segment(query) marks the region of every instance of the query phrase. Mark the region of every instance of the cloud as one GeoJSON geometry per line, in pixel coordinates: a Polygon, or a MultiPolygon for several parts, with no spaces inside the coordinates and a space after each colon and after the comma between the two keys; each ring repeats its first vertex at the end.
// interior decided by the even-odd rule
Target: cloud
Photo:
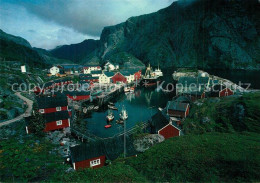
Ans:
{"type": "Polygon", "coordinates": [[[34,14],[43,19],[53,21],[63,26],[69,27],[74,29],[79,32],[93,36],[100,36],[103,27],[113,25],[120,23],[124,21],[130,17],[150,13],[156,11],[169,5],[174,1],[172,0],[65,0],[43,0],[35,2],[36,1],[19,1],[19,3],[27,9],[30,13],[34,14]]]}
{"type": "Polygon", "coordinates": [[[130,17],[154,12],[170,5],[175,0],[36,0],[0,0],[0,26],[5,32],[25,38],[30,42],[32,46],[48,49],[51,49],[59,45],[76,43],[81,42],[85,39],[99,39],[101,33],[104,27],[117,24],[125,21],[130,17]]]}

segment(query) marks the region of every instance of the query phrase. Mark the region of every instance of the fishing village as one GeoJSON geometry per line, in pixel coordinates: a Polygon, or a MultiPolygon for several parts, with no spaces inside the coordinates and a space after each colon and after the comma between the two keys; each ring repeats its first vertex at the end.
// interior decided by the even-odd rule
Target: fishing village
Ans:
{"type": "MultiPolygon", "coordinates": [[[[34,127],[30,124],[37,112],[44,118],[44,131],[47,135],[47,139],[60,144],[59,154],[63,157],[65,162],[70,164],[75,171],[84,168],[98,168],[106,165],[107,160],[112,161],[123,155],[123,157],[134,157],[148,149],[150,147],[143,147],[146,142],[151,146],[162,141],[169,138],[185,135],[182,129],[185,119],[189,116],[189,112],[193,105],[200,105],[204,98],[212,98],[227,97],[249,91],[226,79],[211,75],[205,71],[189,68],[180,68],[170,74],[164,75],[159,66],[154,69],[149,65],[144,69],[120,69],[118,65],[108,62],[102,66],[96,65],[83,66],[75,65],[56,65],[46,70],[46,75],[50,78],[48,82],[36,85],[30,92],[30,97],[34,102],[37,107],[33,109],[32,113],[25,116],[27,134],[34,133],[34,127]],[[136,133],[145,134],[144,141],[136,142],[133,137],[136,133]],[[138,104],[138,102],[145,103],[146,105],[138,104]],[[152,99],[154,94],[156,100],[152,99]],[[165,79],[169,83],[164,83],[165,79]],[[142,109],[142,113],[138,112],[142,109]]],[[[23,74],[27,74],[25,66],[21,66],[21,70],[23,74]]]]}

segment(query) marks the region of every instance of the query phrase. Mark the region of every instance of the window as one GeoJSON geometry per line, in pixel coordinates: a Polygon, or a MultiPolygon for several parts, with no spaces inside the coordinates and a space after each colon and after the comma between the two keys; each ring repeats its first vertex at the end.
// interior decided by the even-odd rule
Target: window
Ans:
{"type": "Polygon", "coordinates": [[[44,113],[45,112],[44,109],[40,109],[39,111],[40,113],[44,113]]]}
{"type": "Polygon", "coordinates": [[[90,161],[90,165],[91,167],[95,166],[100,165],[100,159],[95,159],[97,160],[90,161]]]}
{"type": "Polygon", "coordinates": [[[62,120],[58,120],[60,121],[56,121],[57,126],[58,125],[62,125],[62,120]]]}
{"type": "Polygon", "coordinates": [[[61,111],[61,107],[56,107],[56,111],[61,111]]]}

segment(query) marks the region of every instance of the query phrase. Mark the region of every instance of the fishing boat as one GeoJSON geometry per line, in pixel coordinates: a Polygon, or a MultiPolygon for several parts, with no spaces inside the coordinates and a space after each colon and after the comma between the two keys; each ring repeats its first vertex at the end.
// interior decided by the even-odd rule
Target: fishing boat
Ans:
{"type": "Polygon", "coordinates": [[[113,105],[108,105],[108,108],[114,110],[118,110],[118,108],[117,108],[113,105]]]}
{"type": "Polygon", "coordinates": [[[123,106],[121,111],[119,115],[120,117],[120,119],[124,120],[128,119],[128,115],[126,109],[123,107],[125,106],[123,106]]]}
{"type": "Polygon", "coordinates": [[[119,124],[124,124],[124,120],[118,119],[120,120],[116,120],[116,123],[119,124]]]}
{"type": "Polygon", "coordinates": [[[113,120],[114,120],[114,115],[112,111],[110,110],[108,110],[108,115],[106,117],[109,122],[113,120]]]}
{"type": "Polygon", "coordinates": [[[163,75],[163,74],[160,68],[159,69],[159,65],[158,63],[158,68],[156,69],[155,70],[152,74],[153,76],[162,77],[163,75]]]}
{"type": "Polygon", "coordinates": [[[113,126],[109,124],[104,126],[105,128],[109,128],[113,126]]]}
{"type": "Polygon", "coordinates": [[[150,65],[150,63],[147,68],[144,76],[142,80],[142,82],[143,86],[148,87],[150,87],[156,85],[157,83],[158,76],[154,75],[152,68],[150,65]]]}
{"type": "Polygon", "coordinates": [[[126,93],[130,92],[130,87],[124,87],[124,92],[126,93]]]}

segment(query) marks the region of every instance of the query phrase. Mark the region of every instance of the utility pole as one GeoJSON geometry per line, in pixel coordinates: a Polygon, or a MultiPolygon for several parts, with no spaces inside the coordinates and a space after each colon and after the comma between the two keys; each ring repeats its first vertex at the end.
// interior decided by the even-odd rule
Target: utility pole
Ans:
{"type": "Polygon", "coordinates": [[[126,158],[126,120],[124,120],[124,158],[126,158]]]}

